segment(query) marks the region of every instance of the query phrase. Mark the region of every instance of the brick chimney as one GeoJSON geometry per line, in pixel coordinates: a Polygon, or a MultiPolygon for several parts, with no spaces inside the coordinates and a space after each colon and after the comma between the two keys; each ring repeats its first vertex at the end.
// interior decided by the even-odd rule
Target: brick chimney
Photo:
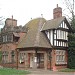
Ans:
{"type": "Polygon", "coordinates": [[[55,19],[61,17],[62,17],[62,8],[58,6],[58,5],[57,3],[57,7],[53,9],[53,18],[55,19]]]}
{"type": "Polygon", "coordinates": [[[13,27],[17,26],[17,20],[15,18],[14,20],[12,15],[12,18],[8,18],[7,18],[5,22],[5,26],[13,26],[13,27]]]}

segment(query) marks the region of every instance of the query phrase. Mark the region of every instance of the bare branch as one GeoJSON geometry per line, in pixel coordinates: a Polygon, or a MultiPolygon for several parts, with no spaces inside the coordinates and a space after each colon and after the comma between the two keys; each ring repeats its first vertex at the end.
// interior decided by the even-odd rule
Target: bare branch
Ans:
{"type": "Polygon", "coordinates": [[[64,0],[66,6],[66,10],[68,10],[72,16],[73,18],[74,14],[74,0],[64,0]]]}

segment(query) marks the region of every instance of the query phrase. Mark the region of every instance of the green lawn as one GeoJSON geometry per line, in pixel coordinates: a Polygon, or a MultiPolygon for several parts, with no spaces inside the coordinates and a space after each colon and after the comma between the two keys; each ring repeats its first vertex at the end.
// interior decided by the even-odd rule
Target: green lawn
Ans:
{"type": "Polygon", "coordinates": [[[72,69],[67,68],[59,70],[61,72],[75,72],[75,69],[72,69]]]}
{"type": "Polygon", "coordinates": [[[27,71],[14,69],[8,68],[4,68],[0,69],[0,75],[26,75],[30,72],[27,71]]]}

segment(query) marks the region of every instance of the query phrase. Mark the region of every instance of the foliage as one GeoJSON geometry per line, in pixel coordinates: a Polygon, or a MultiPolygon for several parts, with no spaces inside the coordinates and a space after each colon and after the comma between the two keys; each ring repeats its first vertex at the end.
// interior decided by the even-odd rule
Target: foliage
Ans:
{"type": "Polygon", "coordinates": [[[75,19],[73,19],[71,23],[71,28],[72,26],[73,33],[70,33],[68,37],[69,41],[68,46],[69,44],[68,53],[68,67],[72,69],[75,69],[75,19]]]}
{"type": "Polygon", "coordinates": [[[63,14],[71,21],[74,15],[74,7],[75,1],[73,0],[63,0],[63,4],[65,9],[63,10],[67,12],[67,14],[63,14]]]}
{"type": "Polygon", "coordinates": [[[14,69],[8,68],[1,68],[0,71],[0,75],[26,75],[30,72],[27,71],[14,69]]]}
{"type": "Polygon", "coordinates": [[[73,31],[75,34],[75,15],[72,20],[71,25],[73,31]]]}
{"type": "Polygon", "coordinates": [[[0,63],[2,59],[2,52],[0,50],[0,63]]]}

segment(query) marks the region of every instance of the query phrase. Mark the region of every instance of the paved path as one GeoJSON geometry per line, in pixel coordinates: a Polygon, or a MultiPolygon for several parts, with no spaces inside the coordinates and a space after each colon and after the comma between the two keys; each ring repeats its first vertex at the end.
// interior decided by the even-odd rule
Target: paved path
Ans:
{"type": "Polygon", "coordinates": [[[75,72],[55,72],[47,70],[28,70],[32,73],[27,75],[75,75],[75,72]]]}

